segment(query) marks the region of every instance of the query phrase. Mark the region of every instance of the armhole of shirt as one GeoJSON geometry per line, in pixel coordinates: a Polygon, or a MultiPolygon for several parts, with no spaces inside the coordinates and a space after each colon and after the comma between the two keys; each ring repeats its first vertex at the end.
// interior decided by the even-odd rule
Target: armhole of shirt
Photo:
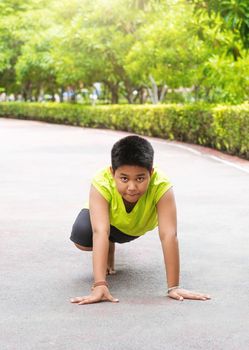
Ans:
{"type": "Polygon", "coordinates": [[[162,197],[167,191],[173,187],[172,183],[168,183],[168,184],[160,193],[156,199],[155,204],[157,204],[162,197]]]}
{"type": "Polygon", "coordinates": [[[110,197],[110,194],[108,190],[103,188],[104,187],[99,186],[99,184],[95,181],[93,179],[92,184],[97,190],[106,200],[109,204],[111,199],[110,197]]]}

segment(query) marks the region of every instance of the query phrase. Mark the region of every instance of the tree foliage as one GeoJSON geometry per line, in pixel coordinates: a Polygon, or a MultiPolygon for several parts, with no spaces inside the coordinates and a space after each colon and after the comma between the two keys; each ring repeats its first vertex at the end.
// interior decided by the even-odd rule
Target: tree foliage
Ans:
{"type": "Polygon", "coordinates": [[[207,12],[210,17],[215,16],[219,16],[223,19],[222,28],[231,30],[234,33],[238,34],[245,48],[248,49],[249,47],[249,7],[248,0],[219,0],[221,1],[213,0],[193,0],[190,2],[194,3],[197,12],[207,12]]]}
{"type": "Polygon", "coordinates": [[[115,103],[125,101],[131,103],[150,101],[154,103],[176,100],[182,101],[203,100],[211,102],[220,102],[239,103],[247,99],[249,94],[248,67],[248,30],[249,26],[247,0],[205,0],[97,0],[93,2],[80,0],[0,0],[0,88],[8,93],[21,94],[26,100],[39,99],[45,94],[56,95],[68,90],[81,93],[83,89],[91,91],[95,82],[100,82],[102,86],[102,99],[115,103]]]}

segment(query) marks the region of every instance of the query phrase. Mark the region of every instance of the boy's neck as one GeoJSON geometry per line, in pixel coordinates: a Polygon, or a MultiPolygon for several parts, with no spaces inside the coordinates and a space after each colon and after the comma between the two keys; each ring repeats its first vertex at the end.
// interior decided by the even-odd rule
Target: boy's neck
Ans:
{"type": "Polygon", "coordinates": [[[128,213],[132,211],[132,210],[136,204],[137,202],[132,203],[127,201],[123,198],[122,197],[126,210],[128,213]]]}

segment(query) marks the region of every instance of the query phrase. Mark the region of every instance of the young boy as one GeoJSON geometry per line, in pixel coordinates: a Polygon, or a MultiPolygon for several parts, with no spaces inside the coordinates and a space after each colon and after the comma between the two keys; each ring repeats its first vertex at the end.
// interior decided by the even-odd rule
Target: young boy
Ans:
{"type": "Polygon", "coordinates": [[[89,209],[83,209],[79,214],[73,226],[72,234],[70,238],[78,248],[84,251],[93,251],[93,266],[94,282],[90,296],[72,298],[71,302],[80,305],[104,301],[119,302],[110,293],[105,274],[114,274],[114,258],[115,242],[122,243],[128,242],[138,238],[147,232],[158,226],[165,264],[168,286],[168,296],[176,300],[191,299],[204,300],[211,299],[208,295],[189,291],[179,287],[179,254],[176,227],[176,209],[172,185],[165,175],[153,167],[154,150],[149,142],[140,136],[127,136],[115,143],[111,152],[111,160],[112,166],[101,171],[93,179],[90,191],[89,204],[89,209]]]}

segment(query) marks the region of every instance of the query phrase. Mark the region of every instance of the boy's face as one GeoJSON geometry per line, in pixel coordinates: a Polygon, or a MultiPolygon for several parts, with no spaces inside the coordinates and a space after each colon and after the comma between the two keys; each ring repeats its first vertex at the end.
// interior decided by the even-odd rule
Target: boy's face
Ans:
{"type": "Polygon", "coordinates": [[[145,168],[138,166],[125,165],[118,168],[114,173],[112,167],[111,170],[118,191],[123,198],[128,202],[133,203],[137,202],[138,200],[147,190],[153,170],[150,172],[145,168]]]}

